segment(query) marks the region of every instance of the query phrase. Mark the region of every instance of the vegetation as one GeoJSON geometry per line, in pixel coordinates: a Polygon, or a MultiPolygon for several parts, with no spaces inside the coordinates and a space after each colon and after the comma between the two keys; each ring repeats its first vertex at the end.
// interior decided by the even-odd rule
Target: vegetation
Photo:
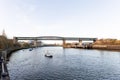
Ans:
{"type": "Polygon", "coordinates": [[[120,45],[120,40],[114,39],[101,39],[97,40],[94,44],[99,45],[120,45]]]}
{"type": "Polygon", "coordinates": [[[9,45],[7,44],[9,43],[6,37],[2,36],[0,36],[0,49],[7,49],[9,45]]]}
{"type": "Polygon", "coordinates": [[[22,47],[30,47],[30,44],[28,43],[23,43],[22,47]]]}
{"type": "Polygon", "coordinates": [[[8,49],[12,49],[21,47],[22,46],[18,43],[14,44],[12,39],[6,39],[8,38],[4,36],[0,36],[0,48],[1,50],[8,49]]]}

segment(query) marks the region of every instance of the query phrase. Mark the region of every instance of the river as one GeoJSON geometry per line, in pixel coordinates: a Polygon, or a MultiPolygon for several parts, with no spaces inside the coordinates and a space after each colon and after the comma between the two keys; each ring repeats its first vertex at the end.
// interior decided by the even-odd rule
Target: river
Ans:
{"type": "Polygon", "coordinates": [[[36,48],[31,51],[28,49],[21,50],[14,53],[12,55],[10,58],[10,60],[7,65],[8,67],[10,78],[12,80],[120,80],[120,52],[107,51],[101,50],[93,50],[81,49],[65,48],[65,49],[61,47],[39,47],[41,48],[36,48]],[[48,51],[53,55],[53,58],[49,58],[44,56],[47,50],[48,51]]]}

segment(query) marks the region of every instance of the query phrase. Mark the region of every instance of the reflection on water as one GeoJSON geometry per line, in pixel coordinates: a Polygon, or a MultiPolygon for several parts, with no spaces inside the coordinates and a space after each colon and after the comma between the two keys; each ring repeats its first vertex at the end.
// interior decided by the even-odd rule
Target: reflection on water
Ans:
{"type": "Polygon", "coordinates": [[[61,47],[40,47],[42,48],[37,48],[30,51],[28,49],[24,50],[21,50],[16,52],[12,55],[8,64],[8,68],[10,75],[11,80],[119,80],[120,78],[120,52],[103,51],[95,50],[91,50],[75,49],[69,48],[65,49],[61,47]],[[53,58],[48,58],[44,56],[47,50],[51,51],[51,53],[53,56],[53,58]]]}

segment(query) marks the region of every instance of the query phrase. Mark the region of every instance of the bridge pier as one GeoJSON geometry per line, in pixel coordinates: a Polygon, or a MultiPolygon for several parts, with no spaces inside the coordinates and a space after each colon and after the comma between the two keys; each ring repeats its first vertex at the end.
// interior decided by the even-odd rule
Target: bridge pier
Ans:
{"type": "Polygon", "coordinates": [[[37,47],[37,40],[34,40],[34,46],[37,47]]]}
{"type": "Polygon", "coordinates": [[[96,39],[94,39],[93,42],[94,44],[96,41],[96,39]]]}
{"type": "Polygon", "coordinates": [[[82,46],[82,40],[79,40],[79,45],[82,46]]]}
{"type": "Polygon", "coordinates": [[[82,46],[82,40],[79,40],[79,44],[77,45],[76,46],[76,47],[81,48],[82,46]]]}
{"type": "Polygon", "coordinates": [[[13,42],[15,45],[18,41],[19,40],[15,37],[13,37],[13,42]]]}
{"type": "Polygon", "coordinates": [[[63,46],[65,49],[66,45],[66,41],[67,40],[63,39],[63,46]]]}

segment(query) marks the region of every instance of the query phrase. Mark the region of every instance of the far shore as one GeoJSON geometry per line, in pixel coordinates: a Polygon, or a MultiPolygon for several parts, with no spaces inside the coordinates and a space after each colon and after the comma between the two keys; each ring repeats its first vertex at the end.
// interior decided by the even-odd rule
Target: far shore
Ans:
{"type": "Polygon", "coordinates": [[[120,53],[120,45],[93,45],[92,48],[93,49],[103,50],[112,51],[119,51],[120,53]]]}

